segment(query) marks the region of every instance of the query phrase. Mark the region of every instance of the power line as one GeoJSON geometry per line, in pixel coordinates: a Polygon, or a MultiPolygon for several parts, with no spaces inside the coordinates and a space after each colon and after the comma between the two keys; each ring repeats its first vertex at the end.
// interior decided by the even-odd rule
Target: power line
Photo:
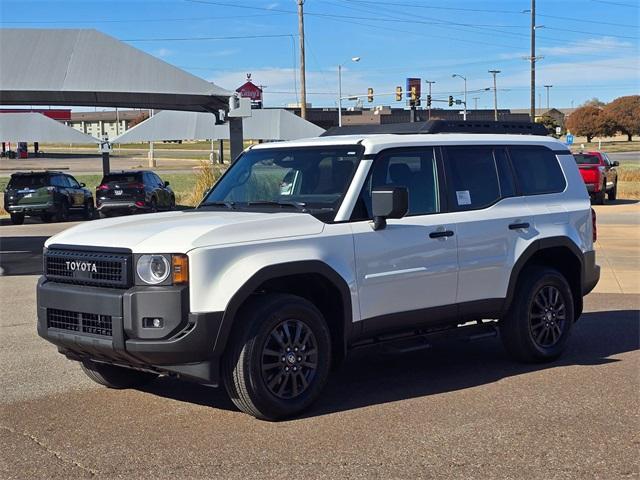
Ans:
{"type": "Polygon", "coordinates": [[[14,21],[0,20],[1,24],[40,24],[44,25],[53,24],[104,24],[127,23],[157,23],[168,22],[222,20],[231,19],[242,19],[250,17],[266,17],[289,14],[291,12],[272,12],[274,13],[262,14],[232,15],[226,16],[204,17],[169,18],[163,18],[151,19],[147,18],[131,19],[116,19],[94,20],[58,20],[36,21],[14,21]]]}
{"type": "Polygon", "coordinates": [[[610,1],[606,0],[592,0],[592,2],[599,3],[608,4],[626,7],[635,8],[635,9],[639,8],[637,4],[634,5],[626,3],[610,1]]]}
{"type": "Polygon", "coordinates": [[[126,42],[152,42],[188,41],[220,40],[254,39],[259,38],[278,38],[296,36],[298,34],[274,34],[270,35],[259,35],[237,36],[202,37],[185,37],[163,38],[145,38],[123,39],[119,40],[126,42]]]}

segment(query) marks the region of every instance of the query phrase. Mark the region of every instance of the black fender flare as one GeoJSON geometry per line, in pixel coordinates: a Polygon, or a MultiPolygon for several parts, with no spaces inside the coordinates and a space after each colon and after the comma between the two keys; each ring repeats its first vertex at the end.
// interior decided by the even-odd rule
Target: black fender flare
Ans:
{"type": "Polygon", "coordinates": [[[300,274],[319,274],[328,280],[340,293],[343,308],[344,328],[344,338],[342,339],[345,350],[350,337],[353,324],[352,317],[352,305],[350,289],[343,277],[327,264],[318,260],[309,260],[307,261],[297,261],[267,266],[259,270],[236,291],[225,309],[215,342],[213,351],[214,355],[222,355],[225,348],[234,324],[238,310],[260,285],[267,281],[283,277],[300,274]]]}
{"type": "MultiPolygon", "coordinates": [[[[503,312],[507,312],[511,305],[515,295],[515,289],[521,272],[530,259],[538,252],[547,249],[559,247],[563,247],[568,248],[579,262],[581,267],[579,273],[579,283],[578,287],[581,291],[584,279],[584,255],[575,243],[569,237],[563,236],[555,236],[536,240],[530,244],[520,256],[512,269],[508,285],[507,293],[503,307],[503,312]]],[[[582,294],[580,293],[579,297],[574,299],[581,310],[582,302],[582,294]]]]}

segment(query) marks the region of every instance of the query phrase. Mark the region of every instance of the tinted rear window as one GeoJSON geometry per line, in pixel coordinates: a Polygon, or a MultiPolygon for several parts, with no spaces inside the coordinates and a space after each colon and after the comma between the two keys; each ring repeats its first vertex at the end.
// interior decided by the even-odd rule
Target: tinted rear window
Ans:
{"type": "Polygon", "coordinates": [[[574,154],[574,158],[575,158],[577,164],[591,164],[596,165],[600,164],[600,160],[598,156],[594,155],[584,154],[574,154]]]}
{"type": "Polygon", "coordinates": [[[113,182],[126,183],[134,183],[140,181],[140,175],[136,174],[109,174],[104,177],[102,183],[109,183],[113,182]]]}
{"type": "Polygon", "coordinates": [[[500,186],[493,148],[491,147],[475,146],[471,147],[446,147],[447,158],[446,163],[447,179],[450,204],[454,210],[471,210],[484,208],[498,201],[501,197],[500,186]]]}
{"type": "Polygon", "coordinates": [[[19,189],[20,188],[40,188],[48,185],[48,175],[20,175],[18,176],[12,176],[10,181],[7,188],[19,189]]]}
{"type": "Polygon", "coordinates": [[[561,192],[566,188],[566,182],[563,173],[555,154],[551,151],[543,147],[511,147],[509,150],[516,177],[521,190],[524,195],[530,195],[561,192]]]}

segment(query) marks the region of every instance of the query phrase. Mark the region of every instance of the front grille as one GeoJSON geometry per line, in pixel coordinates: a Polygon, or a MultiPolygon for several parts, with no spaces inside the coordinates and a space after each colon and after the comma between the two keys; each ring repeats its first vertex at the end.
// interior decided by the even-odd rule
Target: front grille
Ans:
{"type": "Polygon", "coordinates": [[[130,271],[131,259],[131,254],[104,252],[91,252],[56,249],[48,249],[44,255],[44,272],[47,279],[61,282],[85,285],[101,286],[115,288],[127,288],[131,286],[131,275],[130,271]]]}
{"type": "Polygon", "coordinates": [[[47,324],[49,328],[71,331],[82,333],[104,336],[112,336],[112,317],[108,315],[102,315],[54,309],[47,309],[47,324]]]}

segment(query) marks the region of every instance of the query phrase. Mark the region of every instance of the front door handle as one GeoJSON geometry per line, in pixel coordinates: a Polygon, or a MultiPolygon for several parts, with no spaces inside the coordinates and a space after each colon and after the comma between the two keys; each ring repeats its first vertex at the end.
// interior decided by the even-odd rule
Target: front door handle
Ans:
{"type": "Polygon", "coordinates": [[[516,223],[510,224],[508,228],[511,230],[526,229],[530,227],[530,224],[527,222],[523,222],[521,223],[516,223]]]}
{"type": "Polygon", "coordinates": [[[447,230],[443,231],[435,231],[430,233],[428,237],[433,238],[450,237],[454,235],[454,232],[450,230],[447,230]]]}

